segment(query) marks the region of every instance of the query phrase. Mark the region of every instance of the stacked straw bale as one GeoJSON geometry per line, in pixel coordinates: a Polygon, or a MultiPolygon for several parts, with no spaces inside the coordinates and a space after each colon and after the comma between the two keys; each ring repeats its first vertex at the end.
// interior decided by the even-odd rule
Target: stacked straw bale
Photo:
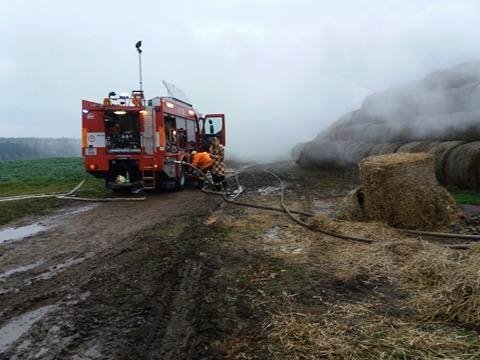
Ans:
{"type": "Polygon", "coordinates": [[[454,200],[448,192],[439,185],[435,177],[433,156],[426,153],[399,153],[393,154],[369,157],[360,162],[360,171],[361,187],[350,193],[342,204],[339,216],[342,219],[353,221],[379,221],[384,222],[391,226],[404,228],[429,230],[447,228],[458,220],[458,209],[454,200]]]}
{"type": "Polygon", "coordinates": [[[320,151],[302,151],[298,157],[298,164],[303,165],[313,165],[322,167],[335,166],[356,166],[358,162],[367,156],[398,152],[407,153],[428,152],[434,155],[437,178],[443,183],[476,190],[480,190],[480,173],[477,169],[480,156],[480,146],[475,145],[480,141],[480,67],[480,61],[473,61],[431,74],[420,80],[398,85],[366,97],[359,109],[347,113],[316,137],[312,142],[322,143],[320,151]],[[472,143],[458,146],[456,145],[461,142],[472,143]],[[396,142],[401,145],[389,147],[396,142]]]}

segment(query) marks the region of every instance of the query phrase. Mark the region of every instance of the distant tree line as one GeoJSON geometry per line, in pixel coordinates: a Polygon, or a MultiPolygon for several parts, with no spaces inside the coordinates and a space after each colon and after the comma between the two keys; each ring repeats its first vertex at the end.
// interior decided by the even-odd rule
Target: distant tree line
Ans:
{"type": "Polygon", "coordinates": [[[68,138],[0,138],[0,161],[15,160],[31,159],[55,157],[81,157],[81,144],[80,139],[68,138]]]}

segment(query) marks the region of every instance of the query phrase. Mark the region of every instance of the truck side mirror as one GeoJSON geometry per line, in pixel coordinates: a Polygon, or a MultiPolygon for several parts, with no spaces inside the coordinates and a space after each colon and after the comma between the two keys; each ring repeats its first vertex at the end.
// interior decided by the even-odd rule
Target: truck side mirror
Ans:
{"type": "Polygon", "coordinates": [[[209,120],[209,126],[210,134],[214,134],[215,132],[213,122],[212,120],[209,120]]]}

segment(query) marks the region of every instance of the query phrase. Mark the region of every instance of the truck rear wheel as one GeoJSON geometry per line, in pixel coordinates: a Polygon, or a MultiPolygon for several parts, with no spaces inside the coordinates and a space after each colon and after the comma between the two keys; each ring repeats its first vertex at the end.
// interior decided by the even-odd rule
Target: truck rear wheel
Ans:
{"type": "Polygon", "coordinates": [[[178,177],[175,181],[175,189],[179,191],[184,189],[185,188],[186,180],[186,173],[185,168],[182,164],[180,168],[180,173],[178,177]]]}

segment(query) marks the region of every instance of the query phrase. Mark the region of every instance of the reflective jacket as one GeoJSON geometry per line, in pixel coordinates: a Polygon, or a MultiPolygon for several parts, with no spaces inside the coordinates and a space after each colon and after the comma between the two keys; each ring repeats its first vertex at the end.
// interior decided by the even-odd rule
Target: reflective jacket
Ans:
{"type": "Polygon", "coordinates": [[[224,160],[225,148],[221,145],[219,145],[216,149],[211,146],[210,149],[210,153],[211,157],[213,160],[212,170],[212,174],[214,174],[217,176],[225,176],[225,164],[224,160]]]}
{"type": "Polygon", "coordinates": [[[202,170],[204,170],[212,166],[213,162],[213,161],[210,156],[207,152],[200,152],[194,155],[192,162],[192,165],[201,169],[202,170]]]}

